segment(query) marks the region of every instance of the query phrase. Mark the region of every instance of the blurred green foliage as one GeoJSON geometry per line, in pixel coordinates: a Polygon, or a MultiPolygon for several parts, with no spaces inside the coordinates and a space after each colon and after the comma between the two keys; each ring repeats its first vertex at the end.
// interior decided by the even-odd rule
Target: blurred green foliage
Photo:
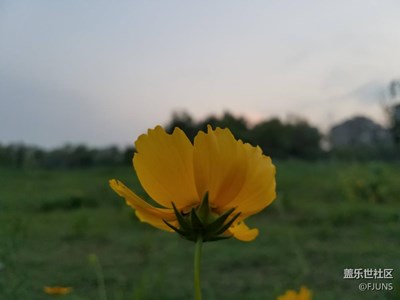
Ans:
{"type": "MultiPolygon", "coordinates": [[[[87,259],[88,255],[96,254],[101,263],[108,300],[192,299],[192,269],[194,244],[182,239],[178,235],[161,231],[138,221],[132,210],[107,186],[108,178],[118,178],[147,199],[131,167],[100,167],[84,169],[57,170],[0,168],[0,290],[0,299],[10,300],[53,299],[42,292],[44,285],[60,285],[74,287],[74,292],[61,298],[68,300],[99,299],[99,280],[87,259]]],[[[398,281],[400,239],[397,238],[400,226],[400,186],[398,182],[400,167],[399,163],[355,163],[327,161],[309,162],[295,160],[274,161],[277,167],[277,184],[278,198],[264,211],[248,220],[248,226],[260,228],[260,235],[254,242],[248,243],[232,240],[204,244],[202,267],[204,299],[260,299],[273,300],[287,289],[296,289],[305,284],[313,290],[315,300],[362,299],[395,300],[400,296],[397,284],[394,291],[358,292],[359,281],[343,279],[343,268],[394,268],[395,285],[398,281]],[[359,179],[365,182],[366,195],[352,190],[359,179]],[[384,199],[376,201],[377,194],[384,199]]]]}
{"type": "Polygon", "coordinates": [[[398,184],[398,178],[392,176],[388,172],[385,164],[378,162],[364,163],[361,168],[360,165],[353,166],[341,175],[342,179],[342,183],[348,199],[353,201],[382,203],[387,202],[394,202],[400,197],[392,187],[398,184]]]}
{"type": "MultiPolygon", "coordinates": [[[[206,131],[209,124],[213,127],[229,128],[237,139],[260,146],[265,154],[278,159],[295,159],[310,160],[333,159],[367,161],[371,160],[394,161],[400,159],[400,148],[393,146],[378,145],[343,147],[330,149],[322,146],[327,139],[317,128],[308,124],[306,120],[298,117],[291,117],[285,122],[277,118],[262,120],[255,124],[251,124],[242,117],[237,117],[228,112],[218,117],[212,115],[198,121],[186,112],[175,112],[169,122],[165,125],[166,131],[170,133],[177,127],[183,130],[192,142],[199,130],[206,131]]],[[[71,169],[103,166],[114,167],[132,164],[132,157],[135,150],[133,146],[129,146],[122,149],[115,146],[97,149],[82,145],[67,145],[50,150],[45,150],[37,147],[20,144],[0,145],[0,166],[10,166],[22,168],[71,169]]]]}
{"type": "Polygon", "coordinates": [[[210,116],[196,123],[191,116],[187,112],[173,113],[172,119],[165,129],[171,133],[175,127],[181,128],[193,142],[195,136],[199,130],[206,131],[208,124],[213,127],[230,128],[235,137],[251,144],[260,146],[265,154],[278,158],[284,159],[291,158],[314,159],[320,158],[324,155],[320,145],[322,136],[317,128],[310,126],[304,119],[294,118],[285,123],[276,118],[262,121],[251,127],[243,117],[236,117],[226,111],[221,117],[210,116]]]}

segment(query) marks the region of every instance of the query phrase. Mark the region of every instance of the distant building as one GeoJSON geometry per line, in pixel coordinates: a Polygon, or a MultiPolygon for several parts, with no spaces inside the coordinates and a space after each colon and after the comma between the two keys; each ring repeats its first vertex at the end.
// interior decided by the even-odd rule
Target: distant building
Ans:
{"type": "Polygon", "coordinates": [[[391,128],[394,141],[396,145],[400,145],[400,104],[399,104],[392,106],[392,128],[391,128]]]}
{"type": "Polygon", "coordinates": [[[393,118],[396,123],[400,123],[400,103],[395,105],[394,105],[392,109],[393,111],[393,118]]]}
{"type": "Polygon", "coordinates": [[[360,146],[367,146],[371,147],[378,146],[390,146],[392,143],[392,137],[389,131],[370,119],[363,116],[357,116],[333,127],[332,128],[329,135],[332,148],[338,148],[360,146]]]}

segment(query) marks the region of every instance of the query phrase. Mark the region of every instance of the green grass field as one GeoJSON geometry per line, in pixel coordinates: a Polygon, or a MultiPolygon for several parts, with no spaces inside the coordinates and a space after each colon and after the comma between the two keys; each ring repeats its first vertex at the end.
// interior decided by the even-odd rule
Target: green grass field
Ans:
{"type": "MultiPolygon", "coordinates": [[[[367,164],[322,162],[314,163],[288,161],[277,163],[277,179],[278,199],[263,212],[250,218],[247,223],[260,229],[260,235],[254,242],[244,243],[233,239],[205,244],[203,249],[202,282],[204,299],[274,299],[288,289],[299,289],[302,284],[314,291],[314,299],[330,300],[363,299],[400,299],[400,164],[371,163],[367,164]],[[343,279],[344,268],[394,268],[394,280],[359,280],[343,279]],[[359,282],[393,282],[394,291],[362,292],[358,290],[359,282]]],[[[131,168],[102,168],[63,171],[0,169],[0,300],[53,299],[42,291],[44,286],[60,285],[73,287],[73,292],[58,299],[100,299],[96,269],[87,256],[96,254],[102,266],[108,299],[192,299],[192,267],[194,244],[182,239],[178,235],[164,232],[138,221],[131,210],[108,186],[108,178],[118,178],[137,191],[141,188],[131,168]]]]}

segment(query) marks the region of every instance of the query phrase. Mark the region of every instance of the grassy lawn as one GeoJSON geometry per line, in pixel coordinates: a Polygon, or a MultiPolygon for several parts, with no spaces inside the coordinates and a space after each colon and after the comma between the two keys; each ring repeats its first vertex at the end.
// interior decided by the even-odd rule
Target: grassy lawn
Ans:
{"type": "MultiPolygon", "coordinates": [[[[260,229],[260,235],[254,242],[246,243],[232,240],[204,244],[202,268],[203,299],[274,299],[288,289],[298,289],[304,284],[313,290],[315,299],[329,300],[348,299],[400,299],[400,164],[370,163],[366,164],[325,162],[311,163],[288,161],[277,163],[278,199],[264,211],[248,220],[249,225],[260,229]],[[357,280],[343,279],[344,268],[394,268],[394,280],[357,280]],[[393,282],[394,291],[362,292],[357,289],[360,282],[393,282]]],[[[100,299],[95,265],[89,262],[89,255],[96,255],[102,266],[108,299],[192,299],[192,265],[194,244],[138,221],[130,209],[108,186],[108,178],[122,179],[130,188],[140,191],[140,186],[131,167],[103,168],[64,171],[0,169],[0,300],[52,299],[43,293],[43,286],[63,285],[73,287],[73,292],[59,299],[100,299]]]]}

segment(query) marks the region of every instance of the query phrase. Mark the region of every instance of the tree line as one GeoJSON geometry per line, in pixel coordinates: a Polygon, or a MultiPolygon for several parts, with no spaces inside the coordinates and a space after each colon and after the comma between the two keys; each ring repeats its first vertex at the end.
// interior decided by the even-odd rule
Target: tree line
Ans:
{"type": "Polygon", "coordinates": [[[85,145],[72,145],[68,144],[51,150],[46,150],[35,146],[31,146],[20,144],[0,145],[0,166],[8,166],[34,168],[36,167],[52,169],[66,169],[87,167],[96,166],[116,166],[131,163],[134,147],[127,147],[123,149],[113,146],[100,149],[95,148],[91,148],[85,145]]]}
{"type": "MultiPolygon", "coordinates": [[[[208,124],[214,127],[229,128],[236,138],[251,144],[260,146],[265,154],[270,156],[274,159],[293,159],[313,160],[330,158],[351,159],[399,159],[399,151],[391,149],[370,148],[338,149],[323,149],[322,144],[324,137],[317,127],[312,126],[304,118],[292,117],[285,121],[275,118],[263,120],[254,125],[250,125],[244,117],[237,117],[228,112],[219,117],[211,115],[201,120],[197,121],[186,112],[175,112],[170,120],[164,127],[170,134],[176,126],[181,128],[192,142],[199,130],[206,131],[208,124]]],[[[132,146],[123,148],[113,146],[100,149],[89,147],[85,145],[67,145],[51,150],[20,144],[0,145],[0,166],[55,168],[65,169],[98,166],[110,166],[131,165],[133,154],[135,150],[132,146]]]]}
{"type": "Polygon", "coordinates": [[[318,128],[309,125],[305,119],[295,117],[291,117],[288,121],[284,122],[277,118],[268,119],[251,126],[245,118],[241,117],[237,117],[226,111],[221,117],[211,116],[197,122],[186,112],[173,113],[172,119],[166,128],[167,132],[172,132],[175,127],[181,128],[187,135],[192,142],[195,136],[199,130],[206,131],[208,123],[213,127],[229,128],[236,138],[251,144],[260,146],[265,154],[278,159],[296,158],[307,159],[314,159],[323,156],[324,152],[321,147],[321,143],[322,135],[318,128]]]}

